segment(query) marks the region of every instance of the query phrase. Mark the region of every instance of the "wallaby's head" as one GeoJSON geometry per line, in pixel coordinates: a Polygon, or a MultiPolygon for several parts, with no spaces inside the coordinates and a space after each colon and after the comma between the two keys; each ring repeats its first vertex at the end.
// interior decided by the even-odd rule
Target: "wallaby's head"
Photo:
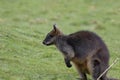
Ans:
{"type": "Polygon", "coordinates": [[[53,28],[52,31],[49,32],[46,36],[46,37],[43,42],[44,45],[50,45],[54,44],[57,36],[62,35],[62,32],[56,27],[56,23],[54,26],[53,24],[53,28]]]}

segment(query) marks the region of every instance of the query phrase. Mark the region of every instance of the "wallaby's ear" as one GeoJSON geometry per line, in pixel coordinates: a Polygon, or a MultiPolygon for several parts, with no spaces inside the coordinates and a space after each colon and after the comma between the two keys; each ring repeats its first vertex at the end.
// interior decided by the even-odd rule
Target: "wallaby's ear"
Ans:
{"type": "Polygon", "coordinates": [[[53,28],[54,32],[58,35],[62,35],[63,34],[57,27],[55,23],[53,26],[53,28]]]}
{"type": "Polygon", "coordinates": [[[57,28],[56,23],[55,25],[54,23],[53,28],[56,32],[57,28]]]}

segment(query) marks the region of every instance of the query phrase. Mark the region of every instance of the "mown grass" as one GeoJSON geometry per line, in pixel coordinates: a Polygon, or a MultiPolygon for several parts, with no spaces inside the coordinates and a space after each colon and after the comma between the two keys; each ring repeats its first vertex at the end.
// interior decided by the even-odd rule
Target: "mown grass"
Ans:
{"type": "MultiPolygon", "coordinates": [[[[62,56],[54,46],[47,47],[43,45],[42,46],[42,41],[47,33],[52,29],[52,24],[57,23],[60,29],[66,34],[67,34],[80,30],[89,30],[95,32],[102,37],[105,42],[107,45],[110,51],[111,56],[110,60],[110,64],[118,57],[120,57],[120,0],[67,0],[1,0],[0,3],[0,80],[75,80],[79,77],[77,72],[73,66],[70,70],[65,66],[64,61],[62,56]]],[[[120,80],[120,59],[110,70],[108,74],[109,77],[119,78],[120,80]]],[[[90,75],[88,79],[91,79],[90,75]]]]}

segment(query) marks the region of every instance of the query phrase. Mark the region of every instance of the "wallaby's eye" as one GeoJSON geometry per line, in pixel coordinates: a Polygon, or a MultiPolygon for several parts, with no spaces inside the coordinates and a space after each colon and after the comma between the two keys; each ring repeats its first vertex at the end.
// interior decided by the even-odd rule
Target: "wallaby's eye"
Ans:
{"type": "Polygon", "coordinates": [[[51,37],[55,37],[53,35],[49,35],[51,37]]]}

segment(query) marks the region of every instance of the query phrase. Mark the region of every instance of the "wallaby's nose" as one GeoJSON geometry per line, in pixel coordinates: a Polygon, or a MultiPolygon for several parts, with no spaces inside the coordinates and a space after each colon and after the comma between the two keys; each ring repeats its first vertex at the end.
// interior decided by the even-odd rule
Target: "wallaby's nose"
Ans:
{"type": "Polygon", "coordinates": [[[45,41],[43,41],[44,46],[45,45],[45,41]]]}

